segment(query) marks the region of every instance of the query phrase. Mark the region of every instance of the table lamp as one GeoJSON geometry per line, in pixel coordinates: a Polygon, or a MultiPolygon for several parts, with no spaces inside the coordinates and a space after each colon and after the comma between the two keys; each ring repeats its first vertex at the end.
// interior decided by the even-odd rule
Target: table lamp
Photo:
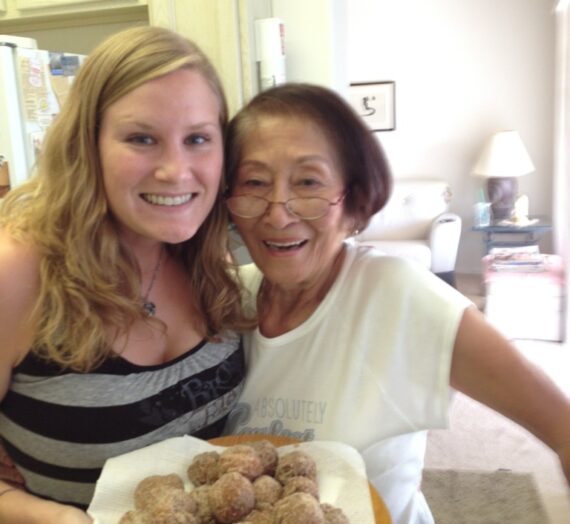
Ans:
{"type": "Polygon", "coordinates": [[[493,219],[507,219],[511,218],[518,189],[517,177],[533,172],[535,168],[518,132],[513,130],[506,130],[495,133],[491,136],[485,145],[472,172],[475,175],[487,177],[487,195],[491,205],[493,219]]]}

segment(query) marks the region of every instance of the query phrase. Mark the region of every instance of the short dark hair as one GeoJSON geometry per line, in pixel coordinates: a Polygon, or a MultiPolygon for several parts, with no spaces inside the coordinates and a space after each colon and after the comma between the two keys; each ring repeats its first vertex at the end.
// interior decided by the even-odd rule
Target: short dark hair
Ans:
{"type": "Polygon", "coordinates": [[[347,214],[355,219],[357,229],[364,229],[372,216],[382,208],[388,200],[392,186],[391,170],[381,145],[359,116],[343,98],[333,91],[325,87],[303,83],[288,83],[271,88],[258,94],[243,108],[239,111],[229,124],[226,142],[225,160],[226,164],[226,181],[229,192],[233,189],[244,143],[259,118],[266,116],[281,116],[298,118],[312,122],[326,135],[341,164],[341,171],[345,179],[347,194],[344,202],[347,214]]]}

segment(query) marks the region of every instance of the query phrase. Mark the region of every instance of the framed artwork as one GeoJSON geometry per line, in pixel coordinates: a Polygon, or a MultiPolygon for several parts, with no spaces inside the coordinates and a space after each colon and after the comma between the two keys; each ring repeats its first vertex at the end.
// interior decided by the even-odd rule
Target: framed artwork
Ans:
{"type": "Polygon", "coordinates": [[[354,83],[350,84],[348,93],[349,97],[349,102],[354,109],[363,119],[372,131],[388,131],[395,130],[396,126],[395,119],[395,81],[380,81],[378,82],[354,83]]]}

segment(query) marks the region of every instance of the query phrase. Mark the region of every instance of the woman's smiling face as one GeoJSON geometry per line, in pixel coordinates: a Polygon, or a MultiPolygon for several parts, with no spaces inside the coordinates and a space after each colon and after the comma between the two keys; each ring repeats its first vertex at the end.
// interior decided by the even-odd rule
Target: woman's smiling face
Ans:
{"type": "Polygon", "coordinates": [[[177,244],[192,237],[205,220],[213,205],[218,194],[223,163],[222,133],[219,121],[220,103],[201,73],[185,68],[150,81],[129,92],[106,109],[103,115],[99,139],[99,153],[102,167],[104,187],[110,211],[120,225],[123,238],[136,242],[144,238],[177,244]]]}
{"type": "Polygon", "coordinates": [[[345,184],[338,160],[326,137],[317,126],[306,120],[289,116],[265,116],[256,120],[245,139],[231,196],[246,195],[262,196],[272,202],[262,216],[253,218],[232,217],[254,261],[269,281],[284,288],[309,287],[317,284],[327,275],[342,247],[342,243],[351,230],[352,220],[345,216],[342,199],[345,189],[345,184]],[[324,217],[314,220],[305,220],[291,214],[283,203],[294,197],[320,197],[332,202],[341,202],[330,206],[324,217]]]}

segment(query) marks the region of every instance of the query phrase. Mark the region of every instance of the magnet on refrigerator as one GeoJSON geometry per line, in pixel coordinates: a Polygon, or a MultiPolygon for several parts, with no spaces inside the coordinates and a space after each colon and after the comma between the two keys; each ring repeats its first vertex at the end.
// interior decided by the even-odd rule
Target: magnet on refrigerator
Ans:
{"type": "Polygon", "coordinates": [[[59,111],[84,56],[73,53],[55,52],[39,49],[34,39],[4,35],[0,35],[0,116],[0,153],[10,167],[9,174],[10,178],[9,185],[14,188],[29,178],[46,131],[59,111]]]}

